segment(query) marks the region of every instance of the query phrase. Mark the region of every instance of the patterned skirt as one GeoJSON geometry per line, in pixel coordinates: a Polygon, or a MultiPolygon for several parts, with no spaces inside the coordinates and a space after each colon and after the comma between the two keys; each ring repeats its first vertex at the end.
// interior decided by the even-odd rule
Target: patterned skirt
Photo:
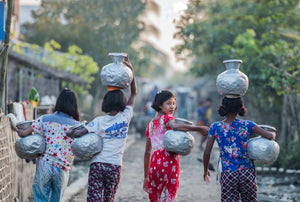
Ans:
{"type": "Polygon", "coordinates": [[[257,201],[257,191],[256,172],[254,168],[250,168],[252,169],[245,169],[232,172],[228,171],[229,172],[222,172],[220,181],[221,185],[221,201],[235,202],[240,200],[240,199],[244,202],[249,201],[253,202],[257,201]]]}
{"type": "Polygon", "coordinates": [[[148,177],[149,198],[151,202],[161,201],[172,202],[176,200],[176,196],[179,185],[180,166],[179,163],[179,155],[168,153],[164,149],[160,149],[153,152],[151,159],[148,177]]]}

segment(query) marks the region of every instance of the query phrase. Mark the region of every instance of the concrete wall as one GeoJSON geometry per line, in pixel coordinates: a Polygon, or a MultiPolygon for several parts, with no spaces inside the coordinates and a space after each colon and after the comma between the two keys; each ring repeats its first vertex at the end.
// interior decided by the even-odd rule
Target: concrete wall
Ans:
{"type": "Polygon", "coordinates": [[[28,100],[29,93],[31,88],[34,87],[38,90],[40,97],[47,96],[53,96],[57,97],[60,91],[60,80],[52,78],[37,71],[29,67],[26,67],[22,64],[16,63],[18,62],[12,59],[8,60],[7,70],[8,78],[7,76],[8,82],[8,101],[13,101],[28,100]]]}

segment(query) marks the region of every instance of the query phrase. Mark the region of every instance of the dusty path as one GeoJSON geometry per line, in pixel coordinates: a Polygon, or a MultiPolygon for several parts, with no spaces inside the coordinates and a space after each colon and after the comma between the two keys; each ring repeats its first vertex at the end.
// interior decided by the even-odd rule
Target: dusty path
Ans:
{"type": "MultiPolygon", "coordinates": [[[[220,201],[220,185],[216,183],[216,171],[211,173],[211,183],[206,183],[202,180],[203,170],[203,165],[196,159],[200,157],[200,152],[198,148],[199,140],[199,135],[193,134],[196,140],[196,144],[190,155],[181,158],[180,162],[181,168],[180,185],[177,197],[177,202],[199,202],[204,201],[215,202],[220,201]]],[[[143,157],[144,153],[145,139],[137,139],[135,143],[130,146],[125,152],[124,156],[120,182],[115,199],[116,202],[139,202],[148,201],[148,195],[142,190],[143,176],[143,157]]],[[[71,201],[86,201],[86,188],[80,194],[73,197],[71,201]]],[[[215,147],[213,153],[212,162],[216,169],[217,159],[217,147],[215,147]]]]}

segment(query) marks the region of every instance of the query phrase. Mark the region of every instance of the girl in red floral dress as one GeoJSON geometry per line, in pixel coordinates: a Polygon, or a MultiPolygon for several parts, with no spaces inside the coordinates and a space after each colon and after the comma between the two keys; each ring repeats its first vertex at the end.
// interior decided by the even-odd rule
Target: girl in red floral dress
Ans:
{"type": "Polygon", "coordinates": [[[143,188],[147,193],[148,191],[150,202],[163,201],[171,202],[176,200],[176,195],[179,184],[180,165],[179,164],[179,155],[165,151],[163,144],[163,137],[166,131],[171,129],[185,131],[198,131],[202,133],[202,135],[207,135],[208,131],[208,127],[204,126],[196,126],[180,123],[176,123],[173,114],[177,108],[175,95],[171,91],[166,90],[157,92],[151,107],[157,112],[156,115],[148,125],[146,133],[147,138],[144,159],[144,183],[143,188]],[[152,149],[153,151],[151,156],[152,149]]]}

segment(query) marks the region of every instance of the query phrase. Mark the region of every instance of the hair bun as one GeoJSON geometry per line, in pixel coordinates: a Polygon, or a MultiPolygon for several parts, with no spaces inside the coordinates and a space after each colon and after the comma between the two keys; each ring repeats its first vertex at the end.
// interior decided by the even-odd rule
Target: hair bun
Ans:
{"type": "Polygon", "coordinates": [[[228,112],[225,107],[221,105],[221,106],[218,107],[218,112],[220,116],[225,116],[228,112]]]}
{"type": "Polygon", "coordinates": [[[245,107],[241,107],[238,113],[240,116],[244,116],[246,114],[247,110],[245,107]]]}

